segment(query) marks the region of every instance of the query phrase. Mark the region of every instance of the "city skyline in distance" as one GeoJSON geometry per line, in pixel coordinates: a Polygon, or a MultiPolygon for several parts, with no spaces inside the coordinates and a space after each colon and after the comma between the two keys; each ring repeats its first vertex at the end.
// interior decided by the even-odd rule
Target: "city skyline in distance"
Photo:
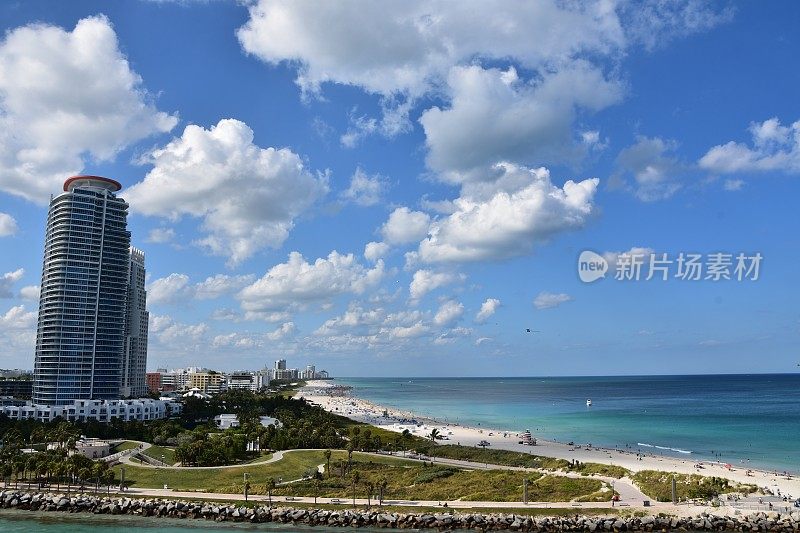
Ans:
{"type": "Polygon", "coordinates": [[[464,26],[456,7],[407,5],[406,19],[441,21],[423,35],[397,17],[367,10],[360,15],[397,47],[384,50],[367,32],[348,31],[340,49],[328,50],[293,21],[327,16],[326,31],[337,32],[356,16],[340,6],[307,13],[302,2],[287,7],[282,27],[269,9],[219,3],[140,3],[117,6],[90,2],[51,9],[47,1],[1,7],[0,66],[12,75],[0,81],[0,125],[17,135],[0,138],[0,368],[32,368],[47,204],[67,176],[83,172],[118,179],[131,206],[130,225],[136,247],[148,252],[149,368],[200,365],[221,370],[256,369],[277,358],[311,361],[335,375],[579,375],[795,372],[800,321],[791,288],[800,251],[791,241],[799,226],[790,201],[798,196],[796,71],[788,68],[800,47],[791,23],[798,15],[794,5],[687,7],[677,2],[672,13],[654,13],[653,27],[619,7],[608,13],[567,11],[567,6],[510,6],[482,16],[486,23],[513,20],[508,40],[486,41],[482,32],[464,26]],[[613,264],[604,278],[585,285],[575,265],[585,249],[605,258],[632,251],[676,258],[682,253],[762,255],[760,277],[754,281],[613,280],[613,264]],[[87,81],[80,89],[67,82],[77,75],[87,81]],[[547,29],[520,32],[540,20],[547,29]],[[36,65],[43,65],[49,77],[36,77],[36,65]]]}

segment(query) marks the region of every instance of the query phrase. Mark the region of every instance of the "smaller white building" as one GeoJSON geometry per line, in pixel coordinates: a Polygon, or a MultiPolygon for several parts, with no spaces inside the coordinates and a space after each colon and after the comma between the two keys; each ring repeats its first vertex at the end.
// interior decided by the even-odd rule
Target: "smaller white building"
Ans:
{"type": "Polygon", "coordinates": [[[263,427],[267,427],[273,424],[276,428],[280,428],[282,426],[281,422],[277,419],[272,417],[266,416],[260,416],[260,423],[263,427]]]}
{"type": "MultiPolygon", "coordinates": [[[[239,427],[241,425],[236,414],[221,414],[214,417],[214,421],[216,426],[221,429],[224,430],[231,428],[239,427]]],[[[267,416],[260,416],[259,419],[260,423],[263,427],[267,427],[273,425],[277,428],[281,427],[281,423],[278,419],[267,416]]]]}
{"type": "Polygon", "coordinates": [[[96,459],[105,457],[111,454],[111,445],[108,441],[91,438],[84,438],[76,442],[75,448],[75,452],[84,456],[90,459],[96,459]]]}
{"type": "Polygon", "coordinates": [[[233,414],[221,414],[214,417],[214,422],[217,427],[223,430],[226,430],[230,428],[239,427],[239,421],[237,415],[233,414]]]}

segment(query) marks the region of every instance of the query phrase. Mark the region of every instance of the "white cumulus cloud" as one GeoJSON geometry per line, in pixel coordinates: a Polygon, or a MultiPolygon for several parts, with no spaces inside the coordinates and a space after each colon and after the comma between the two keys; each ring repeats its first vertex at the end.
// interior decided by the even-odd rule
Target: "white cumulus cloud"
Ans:
{"type": "Polygon", "coordinates": [[[13,298],[15,295],[13,288],[16,283],[24,276],[24,269],[20,268],[15,271],[4,273],[0,278],[0,298],[13,298]]]}
{"type": "Polygon", "coordinates": [[[409,287],[409,292],[412,300],[418,300],[428,293],[444,285],[465,280],[464,274],[457,274],[449,272],[438,272],[426,269],[420,269],[415,272],[409,287]]]}
{"type": "Polygon", "coordinates": [[[247,349],[256,348],[262,346],[263,343],[257,336],[235,332],[227,334],[217,335],[212,339],[212,345],[216,348],[228,348],[247,349]]]}
{"type": "Polygon", "coordinates": [[[29,360],[35,345],[37,313],[27,311],[23,305],[11,307],[6,313],[0,312],[0,344],[3,348],[3,357],[15,357],[19,360],[29,360]]]}
{"type": "Polygon", "coordinates": [[[18,230],[18,226],[16,220],[10,215],[6,213],[0,212],[0,237],[12,236],[16,234],[18,230]]]}
{"type": "Polygon", "coordinates": [[[177,322],[173,317],[166,315],[155,315],[151,314],[149,324],[149,333],[162,345],[175,349],[186,349],[193,345],[195,346],[203,340],[209,330],[208,326],[204,323],[192,324],[188,324],[177,322]]]}
{"type": "Polygon", "coordinates": [[[723,145],[713,146],[699,161],[700,167],[713,172],[723,174],[742,172],[756,172],[779,171],[791,174],[800,173],[800,120],[784,127],[778,118],[774,117],[760,123],[752,123],[749,129],[752,139],[751,145],[731,141],[723,145]]]}
{"type": "Polygon", "coordinates": [[[608,273],[605,275],[613,277],[619,262],[619,257],[624,255],[638,260],[640,259],[646,263],[649,259],[651,255],[655,253],[655,250],[649,247],[634,246],[625,251],[605,251],[602,255],[608,264],[608,273]]]}
{"type": "Polygon", "coordinates": [[[449,300],[442,303],[434,317],[434,323],[438,326],[447,326],[458,320],[464,314],[464,308],[463,304],[454,300],[449,300]]]}
{"type": "Polygon", "coordinates": [[[304,91],[317,92],[323,83],[330,82],[358,86],[369,92],[389,96],[400,93],[418,96],[434,89],[453,65],[470,61],[477,57],[500,59],[514,58],[527,67],[535,68],[547,61],[590,50],[605,51],[615,50],[625,42],[616,12],[599,2],[580,6],[547,1],[524,3],[490,1],[477,4],[456,2],[411,0],[393,4],[390,10],[383,4],[341,2],[320,4],[312,1],[272,1],[262,0],[250,6],[250,19],[238,32],[239,40],[246,51],[271,64],[290,63],[298,68],[297,82],[304,91]]]}
{"type": "Polygon", "coordinates": [[[558,307],[559,305],[574,300],[571,296],[565,293],[558,293],[540,292],[535,298],[533,302],[535,307],[540,310],[558,307]]]}
{"type": "Polygon", "coordinates": [[[150,283],[147,287],[147,299],[149,304],[174,303],[191,297],[191,289],[189,283],[189,275],[177,273],[172,273],[165,277],[157,279],[150,283]]]}
{"type": "Polygon", "coordinates": [[[457,183],[485,177],[484,171],[473,177],[474,169],[484,169],[500,161],[512,161],[522,164],[539,164],[573,159],[582,148],[573,140],[572,125],[578,108],[599,110],[620,100],[623,92],[619,83],[607,81],[601,72],[583,60],[565,68],[549,73],[531,83],[520,80],[515,69],[484,69],[479,66],[455,67],[448,76],[448,86],[451,93],[450,106],[444,109],[433,107],[422,114],[420,121],[425,131],[429,152],[427,161],[429,167],[440,172],[446,181],[457,183]]]}
{"type": "Polygon", "coordinates": [[[381,228],[381,232],[386,242],[394,245],[401,244],[405,244],[418,241],[427,235],[430,222],[430,216],[423,212],[410,210],[408,207],[397,207],[390,215],[387,221],[381,228]]]}
{"type": "Polygon", "coordinates": [[[25,286],[20,289],[20,296],[22,299],[29,300],[38,301],[40,296],[40,285],[33,285],[31,286],[25,286]]]}
{"type": "Polygon", "coordinates": [[[165,277],[154,280],[148,286],[148,303],[155,304],[184,302],[191,299],[205,300],[218,298],[235,292],[253,281],[254,275],[234,275],[218,274],[211,276],[200,282],[192,284],[188,275],[179,273],[173,273],[165,277]]]}
{"type": "Polygon", "coordinates": [[[488,298],[483,302],[479,311],[476,315],[475,320],[476,322],[481,323],[485,322],[488,318],[492,316],[500,306],[501,304],[500,300],[495,298],[488,298]]]}
{"type": "Polygon", "coordinates": [[[45,203],[51,194],[59,191],[66,176],[80,172],[88,161],[105,161],[113,159],[119,151],[148,136],[169,131],[177,124],[177,117],[158,110],[143,85],[141,77],[134,71],[120,49],[114,29],[108,19],[102,15],[81,19],[72,31],[39,22],[11,30],[0,43],[0,190],[40,203],[45,203]]]}
{"type": "Polygon", "coordinates": [[[206,235],[196,242],[215,254],[229,257],[229,264],[237,264],[264,247],[278,247],[285,241],[297,217],[328,191],[326,176],[315,176],[306,169],[301,158],[289,149],[261,148],[253,143],[253,132],[243,121],[225,119],[209,129],[194,125],[187,126],[181,136],[149,154],[154,167],[141,182],[128,189],[125,196],[136,213],[175,219],[188,215],[202,219],[201,231],[206,235]]]}
{"type": "Polygon", "coordinates": [[[677,159],[669,154],[676,149],[676,142],[657,138],[639,137],[635,144],[622,150],[617,158],[617,166],[624,175],[631,175],[633,179],[632,189],[637,198],[643,201],[651,201],[667,199],[682,187],[676,180],[677,175],[681,172],[681,166],[677,159]]]}
{"type": "Polygon", "coordinates": [[[32,328],[36,325],[37,313],[33,312],[28,312],[23,305],[11,307],[5,314],[0,315],[0,331],[6,332],[12,330],[23,330],[32,328]]]}
{"type": "Polygon", "coordinates": [[[282,339],[293,334],[296,330],[296,325],[292,322],[285,322],[275,330],[267,334],[267,338],[272,341],[277,341],[282,339]]]}
{"type": "MultiPolygon", "coordinates": [[[[482,69],[487,63],[512,63],[528,76],[527,84],[563,72],[573,72],[590,59],[599,62],[620,57],[629,47],[641,43],[650,48],[675,36],[702,31],[728,19],[730,14],[695,0],[679,1],[647,0],[635,3],[602,1],[574,2],[543,0],[532,2],[485,1],[480,3],[439,0],[410,0],[390,3],[335,2],[321,3],[310,0],[257,0],[249,5],[249,20],[236,32],[244,51],[271,65],[285,64],[297,71],[296,81],[305,97],[319,93],[326,82],[353,86],[380,97],[382,119],[360,115],[351,118],[351,126],[341,140],[344,145],[353,146],[364,136],[377,131],[388,136],[409,130],[410,109],[426,95],[453,97],[449,77],[454,68],[474,66],[482,69]]],[[[577,77],[574,84],[563,81],[563,98],[541,99],[543,109],[534,114],[526,104],[501,107],[501,120],[481,123],[474,133],[476,139],[484,137],[502,147],[501,135],[508,134],[507,150],[522,150],[522,146],[511,146],[513,141],[530,144],[537,126],[529,126],[524,119],[529,118],[540,126],[552,122],[544,119],[548,102],[559,121],[569,121],[570,107],[587,97],[593,104],[606,97],[604,79],[577,77]]],[[[510,99],[495,89],[488,99],[490,108],[510,99]]]]}
{"type": "Polygon", "coordinates": [[[360,294],[378,285],[385,275],[384,264],[381,259],[370,269],[359,263],[353,254],[342,254],[334,250],[325,258],[318,258],[311,264],[298,252],[290,252],[287,262],[273,266],[264,276],[242,289],[237,295],[245,312],[279,311],[316,302],[319,303],[336,296],[347,293],[360,294]]]}
{"type": "Polygon", "coordinates": [[[364,254],[363,254],[366,259],[373,263],[382,258],[386,255],[390,247],[386,243],[382,242],[373,242],[366,243],[365,247],[364,254]]]}
{"type": "Polygon", "coordinates": [[[433,222],[429,231],[431,235],[419,244],[418,258],[426,263],[449,262],[462,262],[503,259],[529,253],[535,244],[540,243],[561,232],[581,227],[595,211],[593,200],[599,180],[595,178],[576,182],[569,180],[561,187],[552,184],[548,169],[529,169],[506,163],[500,166],[505,176],[519,188],[511,192],[500,190],[486,199],[479,199],[469,196],[463,196],[453,201],[457,211],[446,217],[433,222]]]}
{"type": "Polygon", "coordinates": [[[342,198],[361,206],[371,206],[379,203],[387,186],[385,178],[378,174],[370,175],[359,167],[355,172],[351,178],[349,188],[342,193],[342,198]]]}
{"type": "Polygon", "coordinates": [[[176,234],[173,228],[166,228],[162,227],[153,229],[149,232],[146,241],[150,243],[167,243],[175,239],[176,234]]]}

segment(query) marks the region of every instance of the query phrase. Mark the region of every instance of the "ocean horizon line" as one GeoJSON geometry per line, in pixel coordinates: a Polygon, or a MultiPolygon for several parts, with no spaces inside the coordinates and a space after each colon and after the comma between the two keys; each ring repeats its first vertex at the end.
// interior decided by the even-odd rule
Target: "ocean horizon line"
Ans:
{"type": "Polygon", "coordinates": [[[633,378],[676,377],[676,378],[722,376],[728,377],[775,376],[800,376],[800,371],[793,372],[753,372],[743,373],[739,372],[727,373],[700,373],[678,374],[621,374],[599,375],[582,374],[564,375],[549,375],[509,376],[454,376],[401,376],[381,375],[359,376],[337,376],[329,379],[333,380],[362,379],[424,379],[428,380],[445,379],[473,379],[477,380],[484,379],[542,379],[565,378],[633,378]]]}

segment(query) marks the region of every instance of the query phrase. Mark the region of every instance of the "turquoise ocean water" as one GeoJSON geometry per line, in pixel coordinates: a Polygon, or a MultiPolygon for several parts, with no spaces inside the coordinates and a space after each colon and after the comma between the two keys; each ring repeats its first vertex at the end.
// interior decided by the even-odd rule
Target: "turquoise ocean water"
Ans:
{"type": "Polygon", "coordinates": [[[469,425],[518,431],[528,429],[541,438],[611,447],[628,447],[646,452],[700,459],[718,459],[735,464],[746,462],[755,467],[800,472],[800,374],[771,375],[491,378],[341,378],[335,383],[353,385],[355,395],[381,405],[395,407],[440,420],[469,425]],[[594,405],[585,406],[589,397],[594,405]]]}
{"type": "MultiPolygon", "coordinates": [[[[330,533],[335,531],[342,532],[346,528],[331,528],[268,524],[228,523],[220,524],[212,521],[168,519],[137,517],[97,515],[86,513],[74,514],[1,510],[0,515],[0,532],[5,533],[119,533],[123,531],[139,531],[143,533],[189,533],[193,531],[197,533],[249,533],[259,531],[268,531],[276,533],[302,532],[307,533],[330,533]]],[[[359,532],[370,533],[371,529],[358,529],[359,532]]]]}

